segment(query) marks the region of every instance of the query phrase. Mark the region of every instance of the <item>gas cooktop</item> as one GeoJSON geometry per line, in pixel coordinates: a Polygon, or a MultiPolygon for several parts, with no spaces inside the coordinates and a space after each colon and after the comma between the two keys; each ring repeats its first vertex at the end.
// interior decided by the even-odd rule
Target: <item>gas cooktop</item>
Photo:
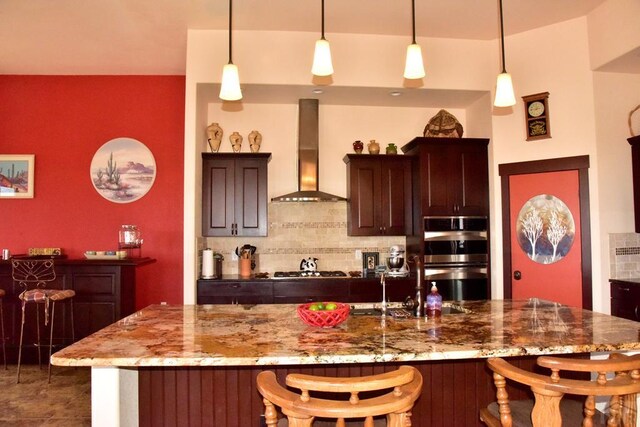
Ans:
{"type": "Polygon", "coordinates": [[[275,272],[273,276],[274,279],[299,278],[348,278],[348,276],[345,272],[339,271],[288,271],[286,272],[275,272]]]}

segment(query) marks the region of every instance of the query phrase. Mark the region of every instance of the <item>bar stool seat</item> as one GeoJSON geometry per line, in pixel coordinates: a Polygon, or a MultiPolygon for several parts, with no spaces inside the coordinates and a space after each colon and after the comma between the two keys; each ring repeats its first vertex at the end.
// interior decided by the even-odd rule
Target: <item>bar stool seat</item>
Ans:
{"type": "Polygon", "coordinates": [[[402,365],[397,370],[376,375],[357,377],[328,377],[298,374],[289,374],[286,378],[286,385],[300,390],[300,394],[293,392],[279,384],[273,371],[263,371],[257,375],[257,388],[264,399],[266,424],[270,427],[279,425],[276,405],[288,419],[288,425],[298,427],[311,427],[316,417],[336,419],[335,426],[344,427],[347,419],[365,419],[364,427],[373,427],[375,416],[386,416],[386,427],[400,427],[411,425],[411,411],[421,392],[423,379],[419,371],[413,367],[402,365]],[[334,394],[348,394],[348,399],[340,399],[334,394]],[[362,399],[358,396],[360,392],[367,392],[367,397],[362,399]]]}
{"type": "Polygon", "coordinates": [[[48,376],[49,383],[51,378],[51,357],[53,345],[53,334],[56,303],[68,301],[70,305],[70,312],[72,341],[75,341],[73,314],[73,299],[76,291],[69,289],[60,289],[46,288],[47,284],[53,282],[56,278],[53,259],[12,259],[12,279],[25,290],[18,296],[22,303],[22,315],[18,359],[17,380],[19,384],[26,309],[27,304],[36,304],[36,319],[37,341],[39,364],[41,365],[40,323],[38,305],[44,305],[44,326],[49,325],[49,353],[48,376]],[[51,311],[48,310],[51,305],[51,311]]]}

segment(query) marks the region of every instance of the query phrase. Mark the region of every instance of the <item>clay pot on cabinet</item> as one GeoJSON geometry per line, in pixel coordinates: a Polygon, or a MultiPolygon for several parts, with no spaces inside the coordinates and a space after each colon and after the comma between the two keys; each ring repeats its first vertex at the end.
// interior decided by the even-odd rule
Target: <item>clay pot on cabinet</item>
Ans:
{"type": "Polygon", "coordinates": [[[380,145],[374,140],[370,140],[367,147],[370,154],[379,154],[380,150],[380,145]]]}
{"type": "Polygon", "coordinates": [[[364,147],[362,142],[359,140],[358,140],[353,143],[353,148],[355,153],[360,154],[362,153],[364,147]]]}
{"type": "Polygon", "coordinates": [[[390,143],[386,148],[386,154],[397,154],[397,147],[394,143],[390,143]]]}
{"type": "Polygon", "coordinates": [[[207,140],[212,153],[213,152],[218,152],[221,144],[223,133],[223,129],[219,125],[219,124],[214,122],[207,127],[206,131],[208,138],[207,140]]]}
{"type": "Polygon", "coordinates": [[[237,132],[233,132],[230,136],[229,139],[231,143],[233,151],[233,152],[237,153],[240,152],[243,139],[241,135],[237,132]]]}
{"type": "Polygon", "coordinates": [[[248,138],[250,146],[250,152],[255,153],[259,152],[262,140],[262,136],[259,131],[255,130],[254,130],[249,133],[248,138]]]}

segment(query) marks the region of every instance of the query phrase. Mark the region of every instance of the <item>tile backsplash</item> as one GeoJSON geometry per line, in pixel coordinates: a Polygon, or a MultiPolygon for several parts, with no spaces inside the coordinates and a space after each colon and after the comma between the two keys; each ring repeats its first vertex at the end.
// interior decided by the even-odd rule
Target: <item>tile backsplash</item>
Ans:
{"type": "Polygon", "coordinates": [[[347,202],[275,202],[269,204],[269,228],[267,237],[209,237],[198,239],[198,249],[210,248],[224,255],[223,274],[236,274],[238,270],[238,262],[232,260],[232,254],[236,247],[249,244],[257,247],[257,264],[256,271],[272,273],[276,271],[293,271],[299,269],[301,259],[311,257],[318,258],[318,270],[362,271],[362,261],[356,259],[355,250],[380,253],[380,264],[388,255],[390,245],[406,245],[405,236],[387,236],[355,237],[347,236],[347,202]]]}
{"type": "Polygon", "coordinates": [[[636,278],[640,277],[640,234],[636,233],[610,233],[609,239],[610,278],[621,279],[632,278],[636,278]]]}

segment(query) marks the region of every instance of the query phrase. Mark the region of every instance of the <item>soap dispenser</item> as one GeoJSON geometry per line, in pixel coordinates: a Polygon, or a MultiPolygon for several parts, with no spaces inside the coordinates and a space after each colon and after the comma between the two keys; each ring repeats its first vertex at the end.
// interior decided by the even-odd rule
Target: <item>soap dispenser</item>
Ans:
{"type": "Polygon", "coordinates": [[[439,293],[435,282],[431,282],[431,290],[426,299],[426,314],[428,318],[435,317],[440,317],[442,312],[442,297],[439,293]]]}

